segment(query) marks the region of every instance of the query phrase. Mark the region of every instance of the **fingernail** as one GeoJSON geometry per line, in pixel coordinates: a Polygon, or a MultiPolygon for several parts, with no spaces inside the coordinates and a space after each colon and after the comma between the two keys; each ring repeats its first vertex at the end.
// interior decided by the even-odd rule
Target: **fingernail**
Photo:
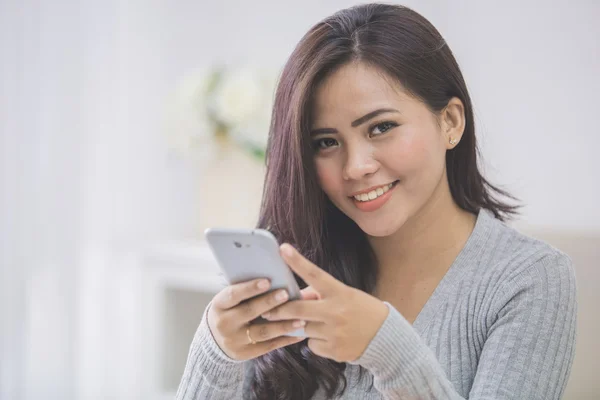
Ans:
{"type": "Polygon", "coordinates": [[[282,247],[282,251],[286,256],[290,257],[293,255],[293,251],[290,244],[284,244],[282,247]]]}
{"type": "Polygon", "coordinates": [[[259,289],[263,290],[268,288],[269,286],[269,281],[267,280],[260,280],[257,285],[259,289]]]}
{"type": "Polygon", "coordinates": [[[263,313],[261,316],[262,318],[267,319],[270,317],[270,312],[266,312],[267,313],[263,313]]]}
{"type": "Polygon", "coordinates": [[[292,325],[293,325],[294,328],[297,328],[302,327],[306,325],[306,322],[302,320],[297,320],[299,321],[294,321],[292,325]]]}
{"type": "Polygon", "coordinates": [[[288,295],[286,291],[281,291],[276,294],[275,299],[280,302],[284,301],[287,299],[288,295]]]}

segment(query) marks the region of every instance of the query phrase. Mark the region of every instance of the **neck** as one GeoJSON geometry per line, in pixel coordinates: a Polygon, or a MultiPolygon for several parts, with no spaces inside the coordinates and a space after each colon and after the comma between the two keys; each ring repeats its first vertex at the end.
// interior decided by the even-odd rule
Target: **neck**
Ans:
{"type": "Polygon", "coordinates": [[[370,237],[369,240],[379,263],[379,278],[383,280],[393,277],[402,277],[404,281],[419,280],[432,273],[445,273],[463,247],[474,228],[476,217],[471,213],[464,211],[453,201],[446,178],[443,178],[430,199],[418,213],[406,221],[400,229],[391,235],[384,237],[370,237]]]}

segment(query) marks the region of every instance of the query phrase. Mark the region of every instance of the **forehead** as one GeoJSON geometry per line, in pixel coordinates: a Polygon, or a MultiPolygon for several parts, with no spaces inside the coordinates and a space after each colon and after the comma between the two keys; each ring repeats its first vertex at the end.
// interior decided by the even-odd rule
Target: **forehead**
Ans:
{"type": "Polygon", "coordinates": [[[313,123],[335,116],[355,118],[359,113],[358,117],[376,109],[393,106],[399,107],[412,99],[405,92],[400,83],[380,70],[362,63],[352,63],[340,67],[329,76],[317,87],[313,101],[313,123]]]}

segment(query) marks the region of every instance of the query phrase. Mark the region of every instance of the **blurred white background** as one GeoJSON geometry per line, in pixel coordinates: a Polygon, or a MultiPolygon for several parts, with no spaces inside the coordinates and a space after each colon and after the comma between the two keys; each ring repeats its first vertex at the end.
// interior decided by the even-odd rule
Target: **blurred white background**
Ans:
{"type": "MultiPolygon", "coordinates": [[[[158,349],[141,346],[149,332],[139,329],[142,317],[138,313],[145,301],[137,281],[144,279],[136,253],[200,238],[198,221],[201,216],[201,169],[177,159],[169,152],[162,121],[166,99],[180,78],[191,70],[218,62],[233,63],[252,61],[280,68],[301,36],[317,21],[337,10],[360,2],[336,0],[263,1],[82,1],[0,0],[0,399],[145,399],[154,378],[144,375],[158,358],[143,358],[158,349]]],[[[461,65],[475,105],[479,136],[488,175],[493,181],[506,187],[527,204],[517,225],[528,231],[585,238],[595,255],[600,256],[600,156],[600,134],[597,121],[600,87],[599,24],[600,2],[594,0],[481,2],[477,1],[414,0],[402,2],[422,13],[443,33],[461,65]]],[[[592,373],[599,368],[600,348],[594,341],[583,341],[585,348],[578,346],[578,380],[569,389],[572,400],[600,393],[592,373]]],[[[600,323],[592,304],[598,283],[597,264],[584,271],[579,267],[581,313],[580,333],[600,335],[600,323]]]]}

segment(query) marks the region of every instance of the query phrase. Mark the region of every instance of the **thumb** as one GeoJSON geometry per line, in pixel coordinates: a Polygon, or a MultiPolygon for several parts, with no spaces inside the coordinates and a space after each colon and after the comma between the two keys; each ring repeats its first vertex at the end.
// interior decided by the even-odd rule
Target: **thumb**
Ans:
{"type": "Polygon", "coordinates": [[[321,298],[319,294],[310,286],[307,287],[301,290],[301,299],[304,300],[318,300],[321,298]]]}

